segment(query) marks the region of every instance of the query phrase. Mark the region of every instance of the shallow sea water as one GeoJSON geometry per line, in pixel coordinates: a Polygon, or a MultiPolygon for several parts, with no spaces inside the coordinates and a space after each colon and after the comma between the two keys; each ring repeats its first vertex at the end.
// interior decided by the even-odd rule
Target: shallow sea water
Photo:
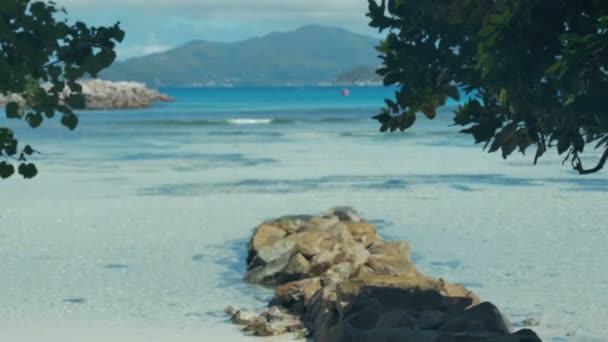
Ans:
{"type": "Polygon", "coordinates": [[[552,152],[534,168],[530,157],[516,156],[504,162],[497,154],[485,154],[449,124],[448,108],[434,123],[422,120],[406,134],[388,135],[377,134],[377,124],[369,119],[391,90],[379,88],[351,89],[351,98],[340,98],[340,88],[311,89],[165,90],[178,98],[178,102],[132,112],[82,112],[80,127],[72,134],[50,123],[38,131],[18,130],[22,137],[43,153],[36,158],[41,174],[31,182],[13,178],[0,184],[0,341],[251,341],[227,322],[221,311],[227,306],[262,308],[272,292],[242,283],[247,239],[255,225],[268,218],[290,214],[315,214],[337,205],[352,205],[378,225],[384,238],[409,240],[419,269],[430,275],[465,284],[486,300],[493,302],[515,323],[531,317],[541,321],[538,331],[545,341],[608,341],[606,299],[608,276],[603,267],[608,263],[608,226],[606,222],[608,182],[605,173],[583,178],[572,173],[552,152]]]}

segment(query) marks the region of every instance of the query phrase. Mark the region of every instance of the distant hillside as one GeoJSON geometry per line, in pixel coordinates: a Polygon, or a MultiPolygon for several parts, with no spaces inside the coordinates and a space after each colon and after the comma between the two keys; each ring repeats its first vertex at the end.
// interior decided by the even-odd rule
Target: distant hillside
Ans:
{"type": "Polygon", "coordinates": [[[374,46],[378,43],[377,39],[353,33],[345,29],[319,26],[306,26],[294,31],[272,33],[262,37],[233,43],[222,43],[203,41],[193,41],[174,49],[165,52],[128,60],[114,65],[101,74],[101,78],[111,80],[122,80],[143,82],[154,86],[158,80],[162,86],[269,86],[314,85],[325,83],[333,83],[338,75],[360,66],[375,66],[380,63],[374,46]]]}
{"type": "Polygon", "coordinates": [[[382,84],[382,77],[377,74],[376,71],[377,67],[364,66],[360,66],[347,71],[340,74],[336,77],[335,83],[338,84],[368,85],[373,84],[382,84]]]}

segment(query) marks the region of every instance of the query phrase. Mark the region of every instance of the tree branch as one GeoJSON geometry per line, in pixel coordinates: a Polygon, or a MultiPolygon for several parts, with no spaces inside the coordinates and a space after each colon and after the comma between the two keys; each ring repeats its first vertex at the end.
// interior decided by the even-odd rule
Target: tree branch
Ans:
{"type": "Polygon", "coordinates": [[[573,166],[575,170],[579,172],[580,175],[586,175],[595,173],[601,170],[604,166],[608,160],[608,149],[607,147],[603,154],[598,163],[594,168],[585,170],[582,165],[581,159],[577,157],[577,161],[575,162],[573,166]]]}

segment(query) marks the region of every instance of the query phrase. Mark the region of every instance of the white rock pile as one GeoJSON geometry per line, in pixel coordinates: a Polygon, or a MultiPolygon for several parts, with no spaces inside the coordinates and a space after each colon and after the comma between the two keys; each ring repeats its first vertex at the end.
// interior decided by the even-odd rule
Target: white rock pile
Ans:
{"type": "MultiPolygon", "coordinates": [[[[86,105],[86,109],[95,110],[128,109],[133,109],[146,108],[158,101],[165,102],[170,102],[175,101],[175,99],[156,90],[147,88],[145,84],[136,82],[116,82],[95,79],[91,80],[78,81],[82,87],[82,91],[85,97],[86,105]]],[[[0,106],[3,106],[10,102],[14,101],[23,104],[23,99],[17,95],[13,94],[6,96],[0,95],[0,106]]],[[[70,89],[66,89],[62,94],[63,97],[70,95],[70,89]]]]}

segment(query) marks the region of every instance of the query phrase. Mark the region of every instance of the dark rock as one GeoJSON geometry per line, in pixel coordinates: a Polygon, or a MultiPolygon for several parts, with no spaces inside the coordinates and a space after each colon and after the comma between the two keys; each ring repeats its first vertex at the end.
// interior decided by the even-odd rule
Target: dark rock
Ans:
{"type": "Polygon", "coordinates": [[[527,327],[531,327],[538,326],[541,324],[540,321],[532,318],[530,318],[523,321],[522,321],[521,325],[527,327]]]}
{"type": "Polygon", "coordinates": [[[234,324],[241,325],[249,325],[258,320],[259,316],[257,313],[249,311],[245,311],[241,310],[242,311],[238,311],[232,315],[231,319],[234,324]]]}

